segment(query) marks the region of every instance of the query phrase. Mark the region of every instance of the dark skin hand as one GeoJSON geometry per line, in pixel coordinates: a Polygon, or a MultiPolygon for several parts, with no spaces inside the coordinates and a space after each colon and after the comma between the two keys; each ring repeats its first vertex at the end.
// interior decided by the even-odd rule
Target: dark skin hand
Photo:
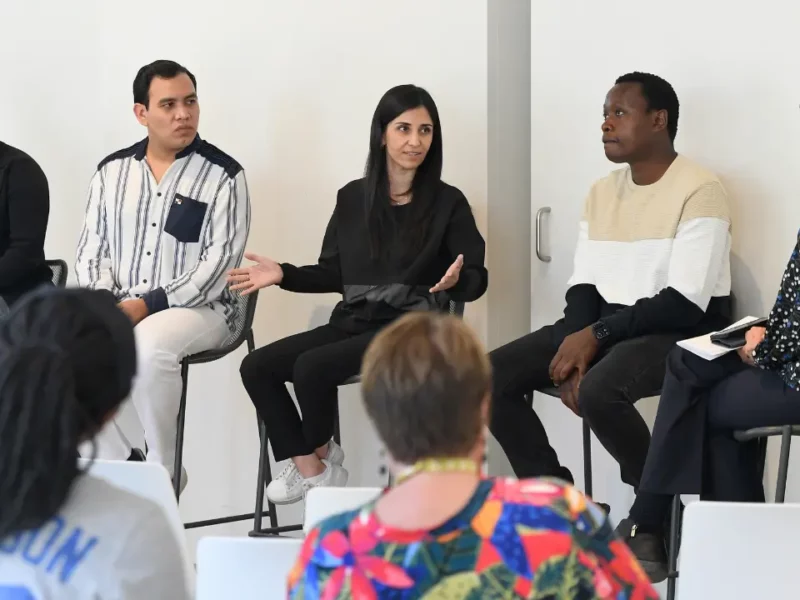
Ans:
{"type": "Polygon", "coordinates": [[[556,385],[560,385],[568,379],[575,370],[582,379],[599,350],[599,345],[592,331],[593,327],[589,326],[568,336],[564,339],[550,365],[549,374],[552,380],[556,385]]]}
{"type": "Polygon", "coordinates": [[[574,413],[574,414],[581,417],[578,406],[578,395],[581,379],[582,379],[577,370],[575,370],[565,381],[558,386],[562,403],[574,413]]]}

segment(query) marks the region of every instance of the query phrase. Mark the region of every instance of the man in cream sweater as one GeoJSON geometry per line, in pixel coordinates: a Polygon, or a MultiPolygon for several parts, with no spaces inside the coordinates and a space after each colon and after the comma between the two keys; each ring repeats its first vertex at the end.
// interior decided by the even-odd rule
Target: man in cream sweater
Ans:
{"type": "Polygon", "coordinates": [[[593,185],[585,202],[563,319],[491,352],[494,376],[492,432],[502,445],[518,477],[553,476],[572,481],[571,471],[561,465],[540,421],[523,396],[528,392],[557,384],[563,403],[587,421],[600,441],[620,465],[623,481],[638,487],[650,441],[649,429],[634,406],[636,400],[658,394],[663,379],[667,354],[679,339],[719,329],[729,323],[731,224],[726,192],[717,176],[674,151],[680,103],[671,85],[660,77],[642,72],[621,76],[605,98],[602,138],[606,158],[615,163],[628,164],[593,185]]]}

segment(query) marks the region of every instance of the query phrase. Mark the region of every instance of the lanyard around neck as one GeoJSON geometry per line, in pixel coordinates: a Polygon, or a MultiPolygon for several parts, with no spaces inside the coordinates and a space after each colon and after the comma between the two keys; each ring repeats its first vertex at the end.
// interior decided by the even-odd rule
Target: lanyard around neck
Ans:
{"type": "Polygon", "coordinates": [[[465,458],[429,458],[420,460],[413,465],[405,469],[396,476],[395,481],[395,485],[402,483],[414,476],[421,473],[432,473],[453,472],[472,473],[477,474],[479,471],[478,465],[474,460],[465,458]]]}

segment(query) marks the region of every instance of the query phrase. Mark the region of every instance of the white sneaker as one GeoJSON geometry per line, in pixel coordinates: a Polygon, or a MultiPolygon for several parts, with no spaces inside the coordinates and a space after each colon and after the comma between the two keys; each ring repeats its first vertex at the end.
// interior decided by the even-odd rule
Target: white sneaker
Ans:
{"type": "MultiPolygon", "coordinates": [[[[294,503],[302,499],[303,495],[302,483],[303,479],[294,462],[290,459],[286,466],[267,486],[267,497],[275,504],[285,505],[294,503]]],[[[323,459],[323,463],[327,461],[332,464],[341,467],[345,458],[344,450],[332,439],[328,443],[328,451],[326,459],[323,459]]],[[[344,477],[346,483],[347,475],[344,477]]]]}
{"type": "Polygon", "coordinates": [[[275,504],[281,505],[294,503],[302,499],[303,495],[303,478],[299,472],[294,462],[290,459],[284,468],[268,485],[266,491],[269,500],[275,504]]]}
{"type": "Polygon", "coordinates": [[[325,460],[327,460],[332,464],[339,466],[342,466],[345,458],[345,454],[342,448],[332,439],[328,443],[328,451],[325,460]]]}
{"type": "Polygon", "coordinates": [[[345,487],[349,476],[348,470],[338,465],[333,464],[327,459],[323,459],[322,462],[326,468],[321,474],[308,478],[302,480],[303,494],[315,487],[345,487]]]}

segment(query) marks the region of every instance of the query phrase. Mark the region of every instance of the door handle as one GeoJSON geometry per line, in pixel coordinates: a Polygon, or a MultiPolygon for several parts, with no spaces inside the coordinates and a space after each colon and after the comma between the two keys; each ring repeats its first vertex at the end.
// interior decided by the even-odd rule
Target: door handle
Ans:
{"type": "Polygon", "coordinates": [[[535,249],[537,257],[540,261],[547,263],[551,262],[551,256],[543,255],[541,248],[541,228],[542,216],[551,212],[551,207],[542,207],[536,212],[535,233],[535,249]]]}

